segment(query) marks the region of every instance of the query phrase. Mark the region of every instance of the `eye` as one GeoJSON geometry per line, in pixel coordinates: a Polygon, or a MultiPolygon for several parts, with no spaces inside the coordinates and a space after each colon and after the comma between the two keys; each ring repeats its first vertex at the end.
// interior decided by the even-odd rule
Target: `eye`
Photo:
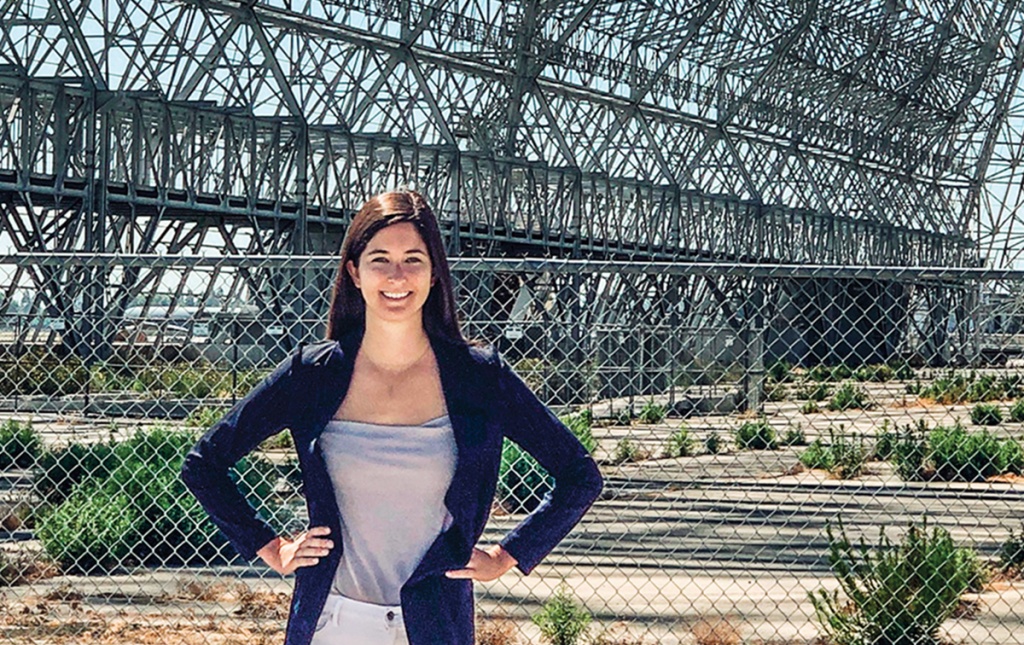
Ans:
{"type": "Polygon", "coordinates": [[[411,257],[407,259],[408,262],[412,262],[417,263],[422,262],[421,258],[417,257],[411,257]]]}
{"type": "Polygon", "coordinates": [[[377,263],[383,263],[389,261],[385,258],[379,256],[370,261],[372,262],[377,263]]]}

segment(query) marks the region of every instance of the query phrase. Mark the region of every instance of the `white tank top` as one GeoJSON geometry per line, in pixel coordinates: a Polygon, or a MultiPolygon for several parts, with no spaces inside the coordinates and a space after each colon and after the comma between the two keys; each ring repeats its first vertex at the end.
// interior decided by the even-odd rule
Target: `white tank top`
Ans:
{"type": "Polygon", "coordinates": [[[332,592],[362,602],[385,605],[400,605],[400,587],[406,582],[438,535],[450,525],[452,518],[443,501],[453,476],[456,460],[456,446],[449,417],[442,416],[419,425],[392,425],[333,419],[327,424],[320,439],[327,468],[332,482],[341,520],[343,553],[334,577],[332,592]]]}

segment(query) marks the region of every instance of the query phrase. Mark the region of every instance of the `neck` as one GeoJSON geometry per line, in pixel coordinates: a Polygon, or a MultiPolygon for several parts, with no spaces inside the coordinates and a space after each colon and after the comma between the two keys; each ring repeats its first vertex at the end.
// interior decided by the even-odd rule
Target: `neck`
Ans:
{"type": "Polygon", "coordinates": [[[413,320],[412,324],[367,324],[359,351],[374,365],[384,369],[400,370],[418,361],[428,350],[430,342],[421,322],[413,320]]]}

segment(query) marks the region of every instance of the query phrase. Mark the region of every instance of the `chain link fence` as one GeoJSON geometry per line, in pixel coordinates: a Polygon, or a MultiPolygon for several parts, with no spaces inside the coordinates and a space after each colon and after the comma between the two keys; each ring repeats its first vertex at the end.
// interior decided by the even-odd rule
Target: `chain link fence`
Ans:
{"type": "MultiPolygon", "coordinates": [[[[606,478],[605,491],[586,518],[531,576],[510,573],[494,583],[477,584],[479,643],[834,643],[844,645],[941,643],[1024,644],[1024,487],[1024,273],[966,270],[459,259],[451,261],[465,334],[497,344],[503,355],[592,451],[606,478]]],[[[179,464],[190,443],[301,342],[322,338],[335,257],[188,257],[37,254],[0,257],[0,641],[16,643],[281,643],[291,583],[257,562],[239,560],[177,478],[179,464]]],[[[282,534],[305,529],[305,508],[293,449],[286,432],[270,439],[236,467],[238,484],[282,534]]],[[[496,541],[538,503],[551,482],[529,456],[507,443],[487,541],[496,541]]]]}

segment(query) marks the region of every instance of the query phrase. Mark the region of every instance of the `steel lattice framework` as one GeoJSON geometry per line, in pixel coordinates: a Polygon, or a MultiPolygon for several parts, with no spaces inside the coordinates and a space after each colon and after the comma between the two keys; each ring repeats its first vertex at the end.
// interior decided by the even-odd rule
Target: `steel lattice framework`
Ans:
{"type": "MultiPolygon", "coordinates": [[[[409,183],[425,192],[440,214],[452,256],[548,256],[610,260],[899,266],[1012,266],[1024,245],[1017,221],[1024,95],[1019,89],[1024,58],[1024,12],[1019,1],[701,0],[669,2],[434,0],[184,0],[175,2],[11,0],[0,6],[0,241],[19,252],[334,254],[354,209],[374,192],[409,183]]],[[[124,310],[130,300],[161,285],[161,270],[128,272],[121,297],[76,292],[70,272],[28,269],[47,315],[124,310]]],[[[330,278],[306,275],[287,277],[241,271],[253,294],[270,292],[278,315],[327,287],[330,278]]],[[[660,293],[690,293],[728,318],[743,317],[743,300],[758,290],[692,279],[680,287],[667,278],[651,287],[660,293]]],[[[782,289],[802,310],[825,310],[838,291],[888,292],[893,286],[831,283],[782,289]]],[[[508,307],[520,286],[489,282],[467,287],[508,307]]],[[[580,285],[553,286],[572,300],[580,285]]],[[[620,319],[636,317],[624,299],[620,319]]]]}
{"type": "Polygon", "coordinates": [[[352,208],[374,190],[411,182],[428,192],[447,220],[454,254],[511,254],[885,265],[968,265],[1007,258],[999,251],[1014,210],[982,188],[994,151],[998,169],[1016,170],[1014,107],[1021,66],[1021,3],[956,0],[930,2],[827,0],[644,2],[317,0],[71,3],[66,0],[15,0],[0,6],[0,103],[0,186],[5,194],[3,231],[17,249],[146,252],[212,246],[227,253],[333,251],[352,208]]]}

